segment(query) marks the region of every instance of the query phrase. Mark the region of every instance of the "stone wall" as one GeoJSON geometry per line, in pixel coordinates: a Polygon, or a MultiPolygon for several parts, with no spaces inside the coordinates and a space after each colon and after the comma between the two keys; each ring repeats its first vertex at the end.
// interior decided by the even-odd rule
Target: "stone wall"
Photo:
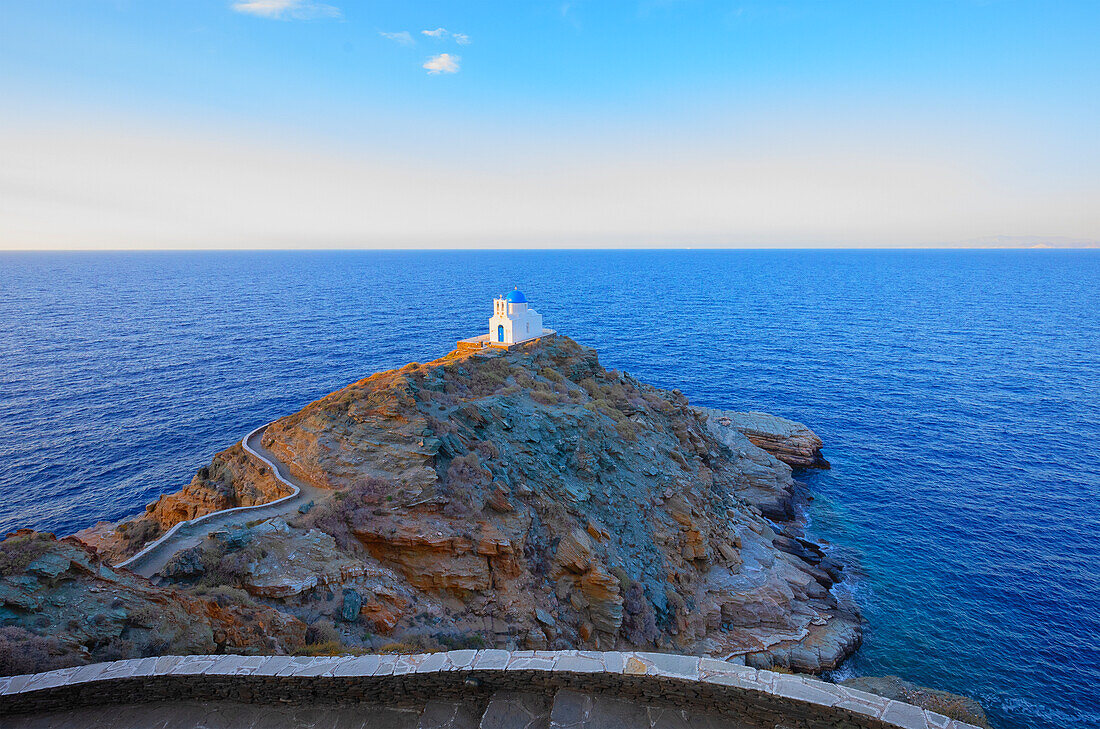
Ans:
{"type": "Polygon", "coordinates": [[[29,675],[0,678],[0,715],[67,709],[82,706],[176,700],[228,700],[259,703],[365,702],[395,706],[412,705],[434,699],[463,700],[506,690],[555,692],[570,689],[729,715],[756,725],[794,729],[877,729],[899,727],[907,729],[973,729],[970,725],[903,703],[803,676],[775,673],[696,656],[635,652],[463,650],[430,654],[353,656],[312,658],[279,656],[168,656],[103,663],[29,675]]]}

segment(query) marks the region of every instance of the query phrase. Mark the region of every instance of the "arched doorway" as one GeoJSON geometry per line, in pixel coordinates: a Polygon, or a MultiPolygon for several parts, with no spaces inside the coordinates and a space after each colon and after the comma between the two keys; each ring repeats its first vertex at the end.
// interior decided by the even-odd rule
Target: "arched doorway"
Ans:
{"type": "Polygon", "coordinates": [[[503,343],[505,340],[505,336],[504,329],[503,325],[498,325],[497,333],[498,335],[498,342],[503,343]]]}

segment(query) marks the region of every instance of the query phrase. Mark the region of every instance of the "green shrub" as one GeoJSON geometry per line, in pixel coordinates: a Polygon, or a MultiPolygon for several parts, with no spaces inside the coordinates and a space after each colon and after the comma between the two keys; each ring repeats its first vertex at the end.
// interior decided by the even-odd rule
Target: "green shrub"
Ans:
{"type": "Polygon", "coordinates": [[[468,633],[456,634],[438,633],[433,637],[444,649],[449,650],[482,649],[487,647],[488,643],[483,635],[476,633],[468,633]]]}

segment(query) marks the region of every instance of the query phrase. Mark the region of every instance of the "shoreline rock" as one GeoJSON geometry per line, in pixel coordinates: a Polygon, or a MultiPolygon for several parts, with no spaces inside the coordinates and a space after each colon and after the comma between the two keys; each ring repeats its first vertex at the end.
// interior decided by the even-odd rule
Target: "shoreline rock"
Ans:
{"type": "Polygon", "coordinates": [[[741,412],[698,407],[697,409],[707,417],[724,426],[733,428],[744,435],[749,441],[795,469],[830,469],[831,465],[821,454],[822,440],[804,424],[777,416],[759,412],[741,412]]]}
{"type": "Polygon", "coordinates": [[[146,506],[145,513],[117,523],[102,522],[72,535],[95,549],[112,563],[118,563],[135,554],[146,544],[156,539],[175,524],[214,512],[236,507],[264,504],[290,494],[290,489],[273,477],[268,469],[247,454],[239,442],[215,456],[210,464],[200,469],[189,485],[177,493],[163,495],[146,506]]]}
{"type": "Polygon", "coordinates": [[[840,685],[911,704],[966,723],[989,729],[988,719],[983,708],[976,700],[969,697],[944,691],[919,686],[896,676],[889,675],[879,677],[863,676],[842,680],[840,685]]]}

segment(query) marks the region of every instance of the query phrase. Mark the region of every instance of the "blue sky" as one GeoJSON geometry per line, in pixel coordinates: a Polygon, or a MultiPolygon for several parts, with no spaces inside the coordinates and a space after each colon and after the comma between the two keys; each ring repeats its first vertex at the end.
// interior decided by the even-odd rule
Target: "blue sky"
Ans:
{"type": "Polygon", "coordinates": [[[307,0],[40,0],[0,3],[0,155],[0,248],[152,247],[811,246],[945,245],[999,236],[1090,242],[1100,237],[1100,3],[1008,0],[830,1],[789,2],[676,0],[540,2],[311,2],[307,0]]]}

